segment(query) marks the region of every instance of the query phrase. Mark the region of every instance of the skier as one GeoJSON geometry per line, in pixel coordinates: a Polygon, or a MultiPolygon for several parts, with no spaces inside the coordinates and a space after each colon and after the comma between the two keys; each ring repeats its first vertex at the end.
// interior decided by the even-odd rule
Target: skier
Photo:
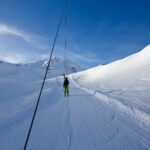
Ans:
{"type": "Polygon", "coordinates": [[[69,81],[67,77],[65,77],[63,87],[64,85],[64,96],[66,96],[66,92],[68,97],[69,95],[69,81]]]}

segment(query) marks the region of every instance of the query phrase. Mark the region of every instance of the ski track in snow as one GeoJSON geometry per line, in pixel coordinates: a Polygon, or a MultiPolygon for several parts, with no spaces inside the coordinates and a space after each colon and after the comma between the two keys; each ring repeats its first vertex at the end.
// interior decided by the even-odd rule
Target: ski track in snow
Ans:
{"type": "MultiPolygon", "coordinates": [[[[150,55],[150,46],[148,46],[140,52],[123,59],[107,65],[102,65],[86,70],[82,72],[78,72],[85,69],[78,65],[69,61],[69,72],[71,73],[77,70],[78,73],[69,75],[70,85],[70,97],[64,97],[63,88],[63,77],[58,77],[64,70],[64,61],[60,59],[54,58],[52,62],[52,66],[44,87],[41,99],[29,141],[27,150],[150,150],[150,100],[149,88],[150,80],[150,63],[149,59],[150,55]]],[[[31,121],[41,85],[44,69],[47,63],[40,62],[18,66],[3,62],[0,65],[1,76],[0,81],[1,85],[0,89],[1,93],[0,105],[1,103],[0,116],[0,150],[19,150],[23,149],[25,141],[31,121]]]]}
{"type": "MultiPolygon", "coordinates": [[[[63,79],[59,78],[47,80],[44,90],[45,91],[42,96],[37,114],[27,149],[30,150],[79,150],[115,150],[126,149],[130,150],[134,149],[138,150],[146,150],[150,149],[150,129],[146,126],[142,126],[135,121],[137,121],[134,117],[130,119],[130,113],[122,112],[121,108],[117,109],[112,108],[105,99],[105,95],[98,98],[87,90],[81,87],[75,83],[74,79],[69,75],[70,83],[70,97],[64,97],[62,89],[62,85],[63,79]]],[[[19,149],[23,149],[23,147],[32,115],[32,112],[20,121],[16,114],[11,117],[18,123],[7,128],[2,135],[0,139],[0,149],[5,150],[19,149]]],[[[19,111],[15,113],[21,113],[19,111]]]]}
{"type": "Polygon", "coordinates": [[[70,105],[69,98],[67,98],[66,102],[67,116],[66,124],[67,124],[66,128],[68,133],[68,143],[67,150],[70,150],[72,138],[71,124],[70,121],[70,113],[71,113],[70,109],[70,105]],[[68,102],[67,103],[67,101],[68,101],[68,102]]]}
{"type": "Polygon", "coordinates": [[[87,92],[88,92],[99,99],[112,106],[115,108],[120,109],[120,111],[121,111],[136,119],[139,123],[139,120],[142,124],[143,126],[143,122],[147,127],[150,127],[150,115],[140,111],[141,110],[139,110],[135,108],[133,108],[129,106],[124,105],[124,104],[119,101],[114,97],[108,95],[108,93],[112,93],[112,91],[110,92],[103,92],[99,90],[93,91],[87,88],[79,86],[75,81],[75,79],[74,81],[71,75],[70,76],[70,77],[75,86],[87,92]]]}

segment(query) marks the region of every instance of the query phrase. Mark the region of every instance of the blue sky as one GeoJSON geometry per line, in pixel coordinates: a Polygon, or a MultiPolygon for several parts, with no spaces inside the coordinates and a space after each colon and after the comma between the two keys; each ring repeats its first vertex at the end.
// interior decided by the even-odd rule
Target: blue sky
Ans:
{"type": "MultiPolygon", "coordinates": [[[[150,44],[150,8],[149,10],[150,0],[128,0],[124,1],[116,0],[70,0],[68,4],[68,11],[67,9],[68,17],[68,45],[67,52],[68,58],[86,67],[92,67],[102,63],[105,64],[120,59],[137,52],[144,48],[146,46],[150,44]]],[[[23,0],[0,0],[0,59],[3,60],[15,63],[26,62],[32,62],[37,60],[46,58],[49,54],[52,44],[61,10],[64,4],[64,0],[29,0],[31,1],[23,0]]],[[[64,21],[63,21],[54,53],[55,56],[64,58],[64,21]]]]}

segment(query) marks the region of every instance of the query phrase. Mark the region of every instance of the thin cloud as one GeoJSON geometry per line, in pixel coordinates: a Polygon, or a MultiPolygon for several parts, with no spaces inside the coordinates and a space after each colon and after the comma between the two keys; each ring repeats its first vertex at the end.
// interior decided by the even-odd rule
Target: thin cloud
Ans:
{"type": "Polygon", "coordinates": [[[41,49],[48,49],[49,45],[48,47],[48,40],[45,38],[35,35],[24,32],[16,28],[2,24],[0,24],[0,35],[7,35],[5,34],[10,35],[12,35],[20,37],[22,39],[27,42],[31,44],[35,47],[41,49]]]}
{"type": "Polygon", "coordinates": [[[24,63],[22,64],[26,63],[35,62],[39,60],[41,60],[41,54],[33,52],[26,52],[10,51],[6,50],[8,49],[2,48],[0,50],[0,60],[10,63],[16,64],[20,63],[24,63]]]}
{"type": "Polygon", "coordinates": [[[0,51],[0,60],[10,63],[16,64],[19,63],[26,63],[28,58],[27,55],[22,54],[18,53],[5,52],[5,53],[2,51],[0,51]]]}
{"type": "MultiPolygon", "coordinates": [[[[102,60],[98,58],[96,54],[87,50],[86,53],[83,54],[84,50],[84,49],[77,44],[75,43],[71,43],[71,47],[68,47],[67,50],[67,59],[68,59],[72,60],[81,64],[101,64],[102,62],[102,60]],[[76,52],[72,52],[76,50],[77,48],[79,52],[80,50],[80,53],[76,52]],[[73,51],[70,51],[71,50],[73,51]]],[[[57,45],[55,53],[56,58],[57,57],[64,58],[65,56],[65,51],[63,46],[61,45],[57,45]]]]}
{"type": "Polygon", "coordinates": [[[25,55],[16,54],[18,55],[13,56],[15,55],[9,56],[7,56],[3,58],[3,61],[10,63],[16,64],[21,63],[25,63],[25,61],[27,58],[23,56],[25,55]]]}
{"type": "Polygon", "coordinates": [[[75,60],[79,60],[90,63],[100,63],[100,59],[99,61],[97,58],[95,58],[88,56],[84,55],[84,56],[80,54],[74,53],[69,53],[69,57],[73,58],[75,60]]]}

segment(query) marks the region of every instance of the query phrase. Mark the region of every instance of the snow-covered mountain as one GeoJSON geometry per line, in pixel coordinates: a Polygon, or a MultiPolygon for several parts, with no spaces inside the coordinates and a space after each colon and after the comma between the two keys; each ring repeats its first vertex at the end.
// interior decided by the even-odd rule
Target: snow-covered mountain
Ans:
{"type": "MultiPolygon", "coordinates": [[[[43,62],[42,60],[34,63],[22,64],[12,64],[2,61],[1,60],[0,67],[0,84],[1,98],[6,99],[12,99],[12,97],[20,96],[24,94],[25,93],[31,92],[34,88],[35,82],[38,82],[42,80],[44,76],[46,68],[46,64],[48,60],[44,60],[43,62]],[[9,94],[6,92],[9,91],[9,94]]],[[[49,71],[47,75],[47,78],[57,77],[62,75],[65,70],[65,63],[63,59],[61,59],[54,57],[51,62],[50,70],[49,71]]],[[[69,60],[67,60],[68,69],[68,73],[72,73],[85,70],[85,68],[69,60]]],[[[36,89],[38,88],[40,87],[36,87],[36,89]]]]}
{"type": "MultiPolygon", "coordinates": [[[[47,65],[48,60],[44,60],[43,62],[42,60],[34,63],[20,64],[12,64],[2,61],[0,61],[0,78],[4,77],[13,78],[25,79],[28,76],[27,80],[28,79],[35,80],[39,80],[40,78],[44,76],[45,69],[47,65]]],[[[65,73],[65,61],[62,59],[61,59],[54,57],[51,62],[50,68],[48,76],[48,78],[52,77],[56,77],[61,76],[64,71],[65,73]]],[[[68,72],[69,74],[85,70],[85,68],[69,60],[67,60],[68,72]]]]}
{"type": "MultiPolygon", "coordinates": [[[[44,89],[27,148],[29,150],[102,150],[134,150],[150,150],[150,85],[150,46],[148,46],[138,53],[135,54],[107,65],[101,65],[87,70],[81,71],[83,68],[75,64],[71,64],[70,71],[71,73],[72,67],[81,72],[74,73],[69,75],[70,85],[70,97],[64,97],[62,83],[63,85],[63,77],[61,75],[63,71],[64,62],[60,60],[58,62],[53,60],[51,74],[46,81],[44,89]]],[[[1,62],[0,67],[0,92],[0,149],[5,150],[14,150],[23,149],[23,148],[35,105],[40,90],[43,69],[46,65],[46,63],[40,62],[34,64],[30,64],[18,66],[1,62]],[[41,71],[38,70],[40,65],[41,71]]]]}
{"type": "Polygon", "coordinates": [[[97,91],[101,91],[101,92],[109,94],[109,96],[119,97],[120,101],[126,105],[130,105],[130,107],[135,107],[141,110],[142,111],[150,113],[150,93],[149,95],[150,87],[150,45],[149,45],[141,51],[137,53],[130,56],[107,65],[101,65],[91,69],[72,75],[77,83],[83,87],[85,87],[90,91],[93,93],[97,91]]]}

